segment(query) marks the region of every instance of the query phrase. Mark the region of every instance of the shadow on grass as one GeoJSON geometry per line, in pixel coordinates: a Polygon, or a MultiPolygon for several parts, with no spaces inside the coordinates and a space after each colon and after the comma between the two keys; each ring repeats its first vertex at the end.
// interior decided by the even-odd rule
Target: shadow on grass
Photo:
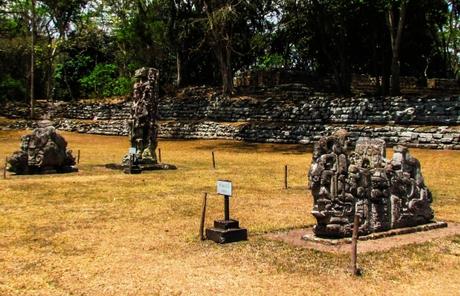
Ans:
{"type": "Polygon", "coordinates": [[[230,142],[211,142],[208,144],[197,147],[197,149],[202,150],[221,150],[229,152],[239,153],[258,152],[271,153],[294,154],[302,154],[311,153],[313,148],[311,145],[293,144],[283,144],[275,143],[277,144],[267,143],[241,142],[236,141],[230,142]]]}

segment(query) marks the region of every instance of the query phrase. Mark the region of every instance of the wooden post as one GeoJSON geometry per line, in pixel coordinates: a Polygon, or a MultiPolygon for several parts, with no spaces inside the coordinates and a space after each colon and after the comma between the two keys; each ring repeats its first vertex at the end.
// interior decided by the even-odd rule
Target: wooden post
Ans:
{"type": "Polygon", "coordinates": [[[212,159],[213,169],[216,169],[215,154],[213,150],[212,152],[212,159]]]}
{"type": "Polygon", "coordinates": [[[288,167],[289,166],[285,165],[284,176],[284,185],[285,189],[288,189],[288,167]]]}
{"type": "Polygon", "coordinates": [[[361,274],[360,270],[357,266],[357,244],[358,240],[359,220],[359,215],[355,213],[352,237],[351,250],[351,269],[353,276],[357,276],[361,274]]]}
{"type": "Polygon", "coordinates": [[[4,179],[6,179],[7,171],[7,166],[8,156],[7,158],[6,156],[5,161],[4,167],[3,174],[4,179]]]}
{"type": "Polygon", "coordinates": [[[77,164],[79,164],[80,160],[80,150],[78,150],[77,153],[77,164]]]}
{"type": "Polygon", "coordinates": [[[203,198],[201,215],[200,226],[199,234],[200,236],[200,240],[205,240],[204,228],[206,211],[207,199],[207,192],[205,192],[203,198]]]}
{"type": "Polygon", "coordinates": [[[161,148],[158,148],[158,160],[161,164],[162,160],[161,153],[161,148]]]}

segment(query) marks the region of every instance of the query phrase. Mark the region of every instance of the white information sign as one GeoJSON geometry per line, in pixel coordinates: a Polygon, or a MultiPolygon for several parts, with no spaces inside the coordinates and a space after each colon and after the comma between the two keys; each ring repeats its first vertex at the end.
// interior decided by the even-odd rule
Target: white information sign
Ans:
{"type": "Polygon", "coordinates": [[[133,155],[137,153],[137,149],[134,147],[130,147],[128,151],[128,154],[133,155]]]}
{"type": "Polygon", "coordinates": [[[232,194],[232,185],[231,181],[225,180],[218,180],[217,183],[217,193],[220,194],[228,196],[231,196],[232,194]]]}

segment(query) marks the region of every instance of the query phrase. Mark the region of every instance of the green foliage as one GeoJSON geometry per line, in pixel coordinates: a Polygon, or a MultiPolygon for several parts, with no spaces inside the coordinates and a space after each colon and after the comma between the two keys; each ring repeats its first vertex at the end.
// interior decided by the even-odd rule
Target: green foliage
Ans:
{"type": "MultiPolygon", "coordinates": [[[[378,76],[388,75],[391,53],[386,13],[389,9],[397,7],[401,0],[377,0],[373,1],[355,0],[315,0],[309,1],[287,0],[211,0],[207,1],[183,0],[144,0],[128,1],[106,0],[102,1],[84,0],[36,0],[36,18],[37,32],[35,50],[35,92],[37,98],[45,98],[53,88],[54,99],[77,99],[90,96],[99,97],[128,94],[131,88],[131,78],[135,69],[143,66],[159,68],[160,72],[160,85],[184,85],[219,84],[224,73],[228,82],[235,71],[253,68],[264,69],[283,67],[307,71],[318,76],[334,77],[339,90],[348,91],[352,73],[365,73],[378,76]]],[[[408,0],[408,11],[400,50],[401,74],[422,77],[460,77],[460,5],[458,0],[408,0]]],[[[30,24],[31,0],[0,1],[0,75],[2,82],[17,94],[14,98],[23,99],[29,84],[31,28],[30,24]]]]}
{"type": "Polygon", "coordinates": [[[267,69],[280,68],[285,65],[286,62],[284,58],[281,54],[277,53],[268,53],[261,57],[256,65],[256,68],[259,69],[265,70],[267,69]]]}
{"type": "Polygon", "coordinates": [[[77,99],[81,94],[79,79],[83,76],[87,74],[89,68],[92,62],[91,57],[84,55],[77,55],[72,58],[65,60],[63,63],[57,64],[54,74],[55,85],[54,96],[55,98],[65,100],[73,99],[77,99]]]}
{"type": "Polygon", "coordinates": [[[26,95],[26,90],[24,85],[22,81],[15,79],[13,79],[8,73],[7,75],[3,77],[0,81],[0,102],[6,100],[16,100],[24,98],[26,95]]]}
{"type": "Polygon", "coordinates": [[[98,98],[114,96],[127,95],[131,90],[132,82],[129,78],[123,77],[117,77],[118,73],[117,66],[113,64],[97,64],[90,74],[80,79],[79,81],[87,96],[97,97],[98,98]]]}

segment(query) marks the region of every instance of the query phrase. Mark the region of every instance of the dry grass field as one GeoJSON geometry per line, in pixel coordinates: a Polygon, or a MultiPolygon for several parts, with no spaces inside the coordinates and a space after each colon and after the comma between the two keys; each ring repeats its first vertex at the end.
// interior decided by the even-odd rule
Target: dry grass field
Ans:
{"type": "MultiPolygon", "coordinates": [[[[177,164],[178,171],[159,171],[133,175],[105,169],[104,164],[119,161],[129,146],[127,138],[63,133],[73,150],[81,149],[80,172],[71,174],[38,176],[11,176],[0,182],[0,295],[460,295],[460,236],[446,238],[419,245],[412,245],[385,252],[361,254],[358,260],[365,274],[357,279],[347,273],[349,257],[300,248],[265,239],[262,234],[272,231],[300,227],[315,222],[309,213],[312,202],[307,186],[306,174],[312,155],[305,146],[289,145],[253,144],[229,141],[160,141],[163,162],[177,164]],[[239,219],[242,226],[249,229],[249,241],[221,246],[198,238],[199,219],[203,192],[215,193],[215,182],[219,177],[233,180],[236,194],[231,199],[231,216],[239,219]],[[283,170],[285,164],[289,165],[289,190],[283,190],[283,170]],[[216,150],[217,170],[212,169],[210,153],[216,150]]],[[[420,159],[425,178],[434,195],[434,208],[438,219],[460,222],[460,151],[411,150],[412,154],[420,159]]],[[[0,154],[3,158],[19,148],[19,138],[23,132],[0,132],[0,154]]],[[[223,200],[212,193],[208,201],[207,225],[223,215],[223,200]]]]}

